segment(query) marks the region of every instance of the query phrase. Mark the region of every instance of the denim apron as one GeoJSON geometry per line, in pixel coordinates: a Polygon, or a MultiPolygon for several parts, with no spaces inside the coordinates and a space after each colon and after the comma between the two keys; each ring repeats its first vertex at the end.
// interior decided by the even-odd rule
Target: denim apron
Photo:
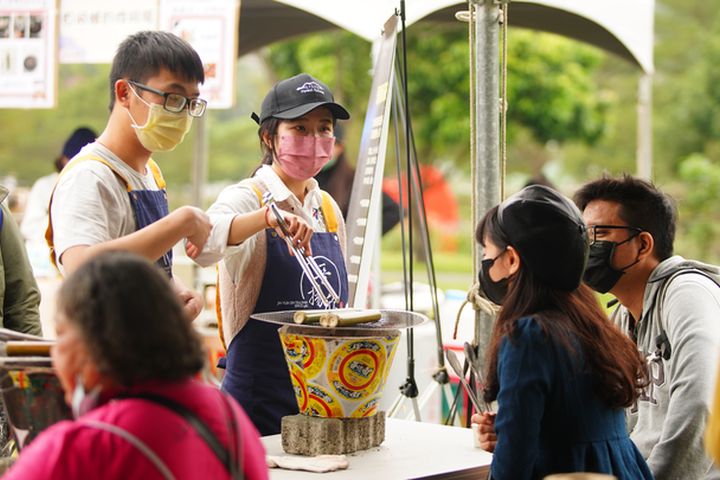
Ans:
{"type": "MultiPolygon", "coordinates": [[[[168,215],[169,211],[166,189],[166,184],[158,166],[151,158],[147,166],[151,171],[159,190],[133,190],[131,185],[118,169],[109,162],[98,155],[89,154],[74,161],[71,167],[85,161],[98,161],[108,167],[123,183],[126,187],[136,223],[136,231],[141,229],[168,215]]],[[[57,267],[54,249],[52,223],[50,215],[52,200],[52,194],[48,208],[49,221],[45,236],[50,250],[51,263],[57,267]]],[[[156,263],[165,271],[168,276],[172,278],[172,248],[159,259],[156,263]]],[[[60,175],[64,174],[69,170],[66,166],[60,175]]]]}
{"type": "MultiPolygon", "coordinates": [[[[239,402],[262,436],[277,434],[280,430],[282,417],[299,413],[294,391],[278,333],[279,325],[250,318],[244,327],[235,335],[227,349],[225,375],[221,387],[239,402]]],[[[267,243],[267,258],[264,276],[253,313],[287,310],[318,309],[324,307],[313,293],[312,286],[295,259],[289,253],[285,241],[272,229],[267,228],[264,232],[267,243]]],[[[314,258],[345,305],[348,298],[347,272],[338,237],[335,231],[314,233],[311,239],[311,246],[314,258]]],[[[328,221],[334,214],[332,207],[321,209],[329,229],[334,222],[328,221]]]]}

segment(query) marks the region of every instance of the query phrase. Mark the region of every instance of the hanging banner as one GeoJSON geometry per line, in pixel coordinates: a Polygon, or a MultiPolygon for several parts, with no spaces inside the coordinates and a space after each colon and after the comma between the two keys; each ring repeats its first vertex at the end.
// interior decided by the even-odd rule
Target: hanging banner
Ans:
{"type": "Polygon", "coordinates": [[[159,23],[160,29],[172,32],[189,42],[196,50],[203,62],[205,71],[205,81],[200,90],[200,96],[208,101],[208,107],[218,109],[233,107],[235,95],[235,71],[237,51],[238,24],[240,5],[239,0],[160,0],[159,23]]]}
{"type": "Polygon", "coordinates": [[[158,0],[124,0],[116,2],[109,2],[94,0],[62,0],[60,19],[60,63],[111,63],[118,46],[127,36],[139,31],[157,29],[157,24],[158,0]]]}
{"type": "Polygon", "coordinates": [[[0,0],[0,108],[50,108],[55,105],[57,86],[57,0],[0,0]]]}

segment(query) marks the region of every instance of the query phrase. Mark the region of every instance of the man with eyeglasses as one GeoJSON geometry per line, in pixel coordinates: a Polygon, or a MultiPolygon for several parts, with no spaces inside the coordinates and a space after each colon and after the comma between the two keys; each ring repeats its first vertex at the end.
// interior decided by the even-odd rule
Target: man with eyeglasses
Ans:
{"type": "Polygon", "coordinates": [[[657,480],[720,478],[720,472],[713,467],[703,448],[703,436],[708,412],[714,392],[718,354],[720,350],[720,272],[717,267],[673,255],[676,215],[672,200],[649,182],[627,175],[617,178],[605,177],[585,185],[574,195],[588,228],[590,252],[584,281],[600,293],[611,292],[621,304],[612,314],[613,321],[634,340],[647,361],[650,382],[635,406],[628,411],[628,423],[632,439],[645,458],[654,476],[657,480]]]}
{"type": "MultiPolygon", "coordinates": [[[[172,277],[172,246],[185,237],[195,245],[204,245],[211,229],[209,219],[203,211],[186,205],[169,213],[165,182],[158,166],[151,158],[152,152],[171,151],[181,142],[191,126],[192,119],[204,115],[207,101],[199,98],[199,86],[204,80],[203,65],[197,53],[187,42],[168,32],[146,31],[132,35],[122,42],[113,61],[110,76],[110,116],[105,129],[96,141],[84,147],[68,164],[61,173],[50,201],[50,216],[46,238],[50,247],[52,259],[64,274],[69,274],[90,258],[104,251],[121,250],[133,252],[156,262],[172,277]]],[[[185,286],[175,277],[174,284],[189,319],[193,319],[200,313],[203,303],[200,295],[185,286]]]]}

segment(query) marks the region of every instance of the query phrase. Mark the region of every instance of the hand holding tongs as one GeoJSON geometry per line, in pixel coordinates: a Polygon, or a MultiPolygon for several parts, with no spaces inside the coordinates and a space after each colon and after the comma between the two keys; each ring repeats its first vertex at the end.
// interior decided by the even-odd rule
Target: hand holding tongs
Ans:
{"type": "Polygon", "coordinates": [[[488,402],[484,400],[483,391],[486,381],[482,371],[477,366],[478,357],[474,346],[467,342],[464,342],[464,349],[466,360],[470,368],[470,370],[475,377],[476,389],[478,399],[479,399],[484,406],[486,412],[491,412],[492,408],[488,402]]]}
{"type": "Polygon", "coordinates": [[[450,365],[460,380],[471,402],[478,413],[482,413],[487,411],[481,407],[481,403],[477,396],[476,392],[469,385],[465,377],[465,373],[454,351],[449,349],[446,352],[446,357],[450,365]]]}
{"type": "Polygon", "coordinates": [[[305,256],[305,249],[294,244],[292,240],[292,235],[289,230],[285,219],[270,192],[266,192],[263,196],[265,204],[273,214],[276,219],[285,240],[302,270],[308,278],[312,285],[315,292],[322,303],[325,307],[329,307],[333,301],[338,307],[340,304],[340,298],[322,270],[315,260],[311,255],[305,256]],[[327,293],[323,291],[323,286],[327,293]]]}

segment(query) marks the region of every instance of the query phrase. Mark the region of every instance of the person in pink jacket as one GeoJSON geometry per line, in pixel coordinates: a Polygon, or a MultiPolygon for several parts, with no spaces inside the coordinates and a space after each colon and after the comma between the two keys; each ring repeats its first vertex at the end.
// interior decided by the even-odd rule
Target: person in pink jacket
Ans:
{"type": "Polygon", "coordinates": [[[183,314],[182,307],[167,278],[158,267],[132,253],[113,252],[99,255],[83,265],[65,281],[59,292],[56,318],[57,344],[52,351],[52,361],[76,420],[59,422],[41,433],[20,455],[3,479],[69,479],[90,478],[117,479],[236,479],[263,480],[268,478],[264,450],[256,430],[242,409],[231,397],[196,379],[205,359],[201,341],[183,314]]]}

